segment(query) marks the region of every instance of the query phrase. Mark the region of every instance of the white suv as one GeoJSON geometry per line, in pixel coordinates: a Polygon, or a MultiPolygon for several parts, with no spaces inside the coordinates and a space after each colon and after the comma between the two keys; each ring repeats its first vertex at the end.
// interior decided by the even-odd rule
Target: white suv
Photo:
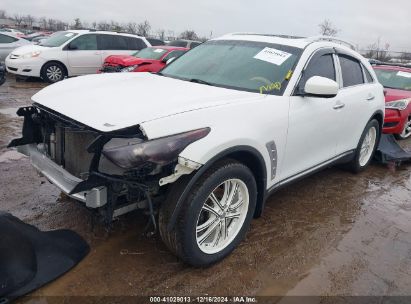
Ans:
{"type": "Polygon", "coordinates": [[[146,47],[151,45],[144,37],[128,34],[100,31],[78,30],[71,30],[69,31],[57,32],[38,45],[31,45],[19,48],[13,51],[6,59],[7,72],[23,76],[36,77],[41,77],[46,81],[54,83],[67,77],[88,74],[94,74],[100,69],[106,57],[113,55],[130,55],[146,47]]]}
{"type": "Polygon", "coordinates": [[[202,44],[174,61],[159,73],[127,73],[92,75],[67,80],[48,87],[33,96],[33,106],[19,109],[18,114],[25,117],[23,137],[10,143],[30,157],[34,167],[67,194],[102,212],[109,223],[115,217],[135,209],[143,209],[150,215],[149,220],[154,228],[158,226],[162,239],[173,252],[192,265],[209,265],[227,256],[243,239],[252,218],[260,216],[267,197],[280,187],[335,163],[344,163],[355,172],[365,169],[370,162],[379,141],[384,114],[384,93],[370,65],[362,56],[338,41],[325,38],[298,38],[248,34],[231,34],[202,44]]]}

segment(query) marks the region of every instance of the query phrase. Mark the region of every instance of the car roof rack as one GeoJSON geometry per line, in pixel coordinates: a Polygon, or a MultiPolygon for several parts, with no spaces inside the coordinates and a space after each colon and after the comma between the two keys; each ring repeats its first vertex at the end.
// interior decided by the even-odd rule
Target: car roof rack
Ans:
{"type": "Polygon", "coordinates": [[[323,41],[327,41],[332,42],[339,44],[344,45],[354,50],[356,49],[354,45],[354,44],[351,43],[342,39],[330,36],[314,36],[312,37],[308,37],[307,39],[311,41],[311,43],[323,41]]]}

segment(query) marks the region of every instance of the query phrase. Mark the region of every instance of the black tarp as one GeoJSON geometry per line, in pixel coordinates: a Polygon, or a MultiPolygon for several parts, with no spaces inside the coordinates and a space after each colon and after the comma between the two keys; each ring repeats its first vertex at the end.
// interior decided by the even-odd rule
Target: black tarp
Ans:
{"type": "Polygon", "coordinates": [[[398,143],[395,138],[392,134],[382,134],[379,145],[377,149],[375,157],[379,162],[384,163],[395,162],[395,163],[411,161],[411,152],[404,150],[398,143]]]}
{"type": "Polygon", "coordinates": [[[49,282],[54,280],[68,271],[81,261],[89,253],[89,246],[79,235],[72,231],[68,230],[60,230],[45,232],[40,231],[36,227],[26,224],[10,214],[0,212],[0,303],[5,300],[12,300],[35,290],[49,282]]]}
{"type": "Polygon", "coordinates": [[[0,85],[2,85],[6,80],[6,70],[5,66],[0,63],[0,85]]]}

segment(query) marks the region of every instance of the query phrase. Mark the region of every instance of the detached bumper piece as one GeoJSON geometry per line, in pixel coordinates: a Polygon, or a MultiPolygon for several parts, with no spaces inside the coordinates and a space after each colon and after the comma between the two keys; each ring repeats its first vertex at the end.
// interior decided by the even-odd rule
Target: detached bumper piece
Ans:
{"type": "Polygon", "coordinates": [[[0,213],[0,303],[6,303],[31,292],[56,279],[71,269],[81,261],[89,253],[89,246],[82,238],[73,231],[65,230],[59,230],[47,232],[43,232],[32,226],[25,223],[8,213],[0,213]]]}
{"type": "Polygon", "coordinates": [[[382,134],[378,148],[375,156],[377,160],[384,164],[392,162],[396,163],[407,162],[411,161],[411,152],[404,150],[398,143],[395,138],[392,134],[382,134]]]}

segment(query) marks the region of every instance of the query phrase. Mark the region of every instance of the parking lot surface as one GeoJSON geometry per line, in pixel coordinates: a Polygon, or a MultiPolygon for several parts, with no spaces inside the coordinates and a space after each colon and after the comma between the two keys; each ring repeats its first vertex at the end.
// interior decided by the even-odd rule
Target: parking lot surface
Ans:
{"type": "MultiPolygon", "coordinates": [[[[276,193],[268,200],[263,217],[253,221],[246,239],[230,256],[218,264],[206,269],[194,269],[180,262],[165,248],[158,236],[147,238],[143,235],[146,218],[138,212],[123,216],[114,223],[113,231],[108,233],[101,224],[92,222],[92,213],[76,202],[64,196],[43,178],[39,178],[27,159],[13,150],[5,149],[9,140],[20,135],[22,120],[16,117],[14,113],[18,107],[30,104],[30,97],[46,84],[35,81],[16,82],[11,76],[0,89],[0,210],[9,212],[23,220],[44,230],[65,228],[74,230],[84,237],[91,246],[91,252],[77,267],[59,279],[35,292],[36,296],[67,296],[78,295],[109,296],[132,295],[320,295],[411,295],[411,165],[404,164],[399,167],[374,164],[364,173],[355,175],[338,168],[328,169],[287,187],[276,193]]],[[[411,138],[402,145],[411,149],[411,138]]]]}

